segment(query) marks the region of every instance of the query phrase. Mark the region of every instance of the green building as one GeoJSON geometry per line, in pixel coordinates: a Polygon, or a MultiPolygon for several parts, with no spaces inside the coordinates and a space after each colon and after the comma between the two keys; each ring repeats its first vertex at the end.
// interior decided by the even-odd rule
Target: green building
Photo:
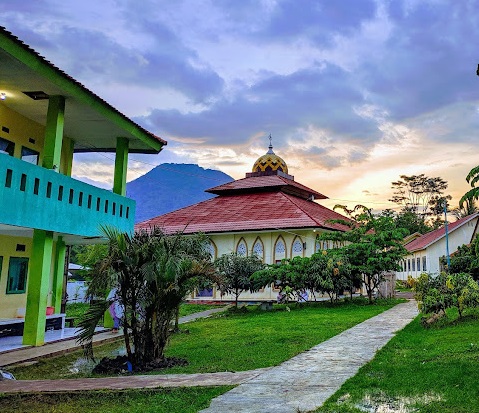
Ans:
{"type": "Polygon", "coordinates": [[[65,256],[68,245],[96,242],[101,238],[100,225],[114,226],[123,231],[133,231],[136,203],[125,196],[128,153],[158,153],[166,143],[131,120],[41,56],[2,27],[0,27],[0,321],[24,316],[23,344],[39,346],[44,343],[47,307],[53,307],[55,313],[60,313],[64,281],[65,256]],[[80,152],[112,152],[115,157],[112,192],[76,180],[71,177],[73,154],[80,152]]]}

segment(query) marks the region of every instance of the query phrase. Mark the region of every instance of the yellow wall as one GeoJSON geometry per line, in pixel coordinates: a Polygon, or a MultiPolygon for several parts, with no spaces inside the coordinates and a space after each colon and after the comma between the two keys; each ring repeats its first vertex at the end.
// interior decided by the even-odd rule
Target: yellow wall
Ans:
{"type": "MultiPolygon", "coordinates": [[[[0,137],[15,143],[15,149],[14,156],[21,159],[21,152],[22,146],[32,149],[40,153],[39,158],[39,166],[42,162],[44,143],[44,133],[45,128],[41,125],[8,108],[2,101],[0,104],[0,137]],[[3,132],[1,127],[8,127],[9,133],[3,132]],[[34,139],[35,143],[31,143],[28,139],[34,139]]],[[[70,149],[73,142],[67,137],[63,138],[61,157],[60,173],[71,176],[71,169],[70,165],[72,157],[72,153],[70,149]]]]}
{"type": "MultiPolygon", "coordinates": [[[[0,254],[3,258],[2,268],[0,274],[0,318],[11,318],[16,317],[17,309],[21,308],[25,308],[27,292],[19,294],[6,294],[7,281],[8,275],[9,261],[10,257],[25,257],[30,258],[32,247],[32,239],[23,237],[13,237],[0,235],[0,254]],[[17,243],[25,245],[25,251],[20,252],[16,250],[17,243]]],[[[47,303],[48,307],[51,303],[53,280],[53,268],[56,244],[55,242],[52,257],[52,270],[50,275],[49,288],[47,303]]]]}
{"type": "Polygon", "coordinates": [[[0,130],[0,137],[6,139],[15,143],[15,151],[14,156],[21,159],[21,152],[22,146],[32,149],[40,153],[40,162],[41,164],[44,141],[44,127],[41,125],[31,120],[8,108],[4,103],[0,103],[0,126],[9,128],[9,134],[0,130]],[[28,142],[30,138],[34,139],[35,143],[28,142]]]}

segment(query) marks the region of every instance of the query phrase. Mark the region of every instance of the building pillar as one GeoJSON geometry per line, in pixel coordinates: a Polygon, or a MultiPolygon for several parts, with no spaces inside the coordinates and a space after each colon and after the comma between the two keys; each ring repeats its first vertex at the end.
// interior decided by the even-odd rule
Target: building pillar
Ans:
{"type": "Polygon", "coordinates": [[[59,171],[61,159],[61,152],[63,136],[64,119],[65,99],[63,96],[50,96],[49,99],[45,132],[44,153],[42,166],[49,169],[55,169],[59,171]]]}
{"type": "Polygon", "coordinates": [[[68,138],[64,138],[63,143],[63,155],[64,157],[62,165],[64,169],[60,172],[67,176],[71,176],[72,172],[72,167],[74,151],[74,142],[72,139],[68,138]]]}
{"type": "Polygon", "coordinates": [[[34,229],[32,248],[28,279],[26,312],[24,325],[23,344],[28,345],[39,346],[44,344],[44,340],[46,320],[46,310],[51,268],[53,244],[53,232],[34,229]]]}
{"type": "Polygon", "coordinates": [[[128,156],[129,142],[127,138],[119,137],[118,136],[117,140],[115,163],[114,179],[113,192],[120,195],[125,196],[126,194],[126,180],[127,172],[128,156]]]}
{"type": "Polygon", "coordinates": [[[57,240],[56,247],[54,265],[54,273],[52,291],[53,291],[52,298],[52,305],[55,309],[55,313],[61,313],[61,308],[63,293],[63,281],[64,277],[65,267],[66,245],[61,236],[57,240]]]}

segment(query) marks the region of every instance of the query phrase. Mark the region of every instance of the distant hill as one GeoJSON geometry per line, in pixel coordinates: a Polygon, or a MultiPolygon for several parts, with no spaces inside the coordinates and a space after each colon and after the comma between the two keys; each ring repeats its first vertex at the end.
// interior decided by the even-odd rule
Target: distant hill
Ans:
{"type": "Polygon", "coordinates": [[[136,201],[136,222],[140,222],[153,217],[214,197],[215,195],[203,192],[207,189],[234,180],[230,176],[220,171],[210,169],[206,169],[194,164],[182,164],[166,163],[158,166],[139,178],[127,183],[127,195],[136,201]]]}

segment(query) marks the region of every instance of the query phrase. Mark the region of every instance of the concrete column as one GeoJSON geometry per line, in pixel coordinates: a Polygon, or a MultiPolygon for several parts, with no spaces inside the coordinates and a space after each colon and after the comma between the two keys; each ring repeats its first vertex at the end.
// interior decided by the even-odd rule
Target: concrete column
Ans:
{"type": "Polygon", "coordinates": [[[58,168],[59,171],[61,159],[61,151],[63,135],[64,119],[65,100],[63,96],[50,96],[49,100],[46,125],[45,130],[45,137],[43,161],[43,167],[50,169],[58,168]]]}
{"type": "Polygon", "coordinates": [[[52,299],[52,305],[55,309],[55,313],[61,313],[61,307],[63,292],[63,284],[65,265],[66,245],[61,236],[57,240],[56,247],[54,265],[54,274],[52,292],[53,290],[52,299]]]}
{"type": "Polygon", "coordinates": [[[30,262],[28,280],[27,299],[23,339],[23,345],[30,345],[39,346],[44,344],[44,340],[46,319],[46,310],[50,276],[51,270],[51,262],[53,246],[53,232],[34,229],[31,258],[30,262]]]}
{"type": "Polygon", "coordinates": [[[72,168],[74,149],[74,142],[73,140],[69,138],[65,138],[63,141],[63,154],[64,158],[62,164],[63,168],[64,169],[60,172],[67,176],[71,176],[72,172],[72,168]]]}
{"type": "Polygon", "coordinates": [[[114,179],[113,192],[120,195],[125,196],[126,194],[126,181],[128,160],[128,156],[129,142],[127,138],[119,137],[118,136],[117,140],[115,163],[114,179]]]}

